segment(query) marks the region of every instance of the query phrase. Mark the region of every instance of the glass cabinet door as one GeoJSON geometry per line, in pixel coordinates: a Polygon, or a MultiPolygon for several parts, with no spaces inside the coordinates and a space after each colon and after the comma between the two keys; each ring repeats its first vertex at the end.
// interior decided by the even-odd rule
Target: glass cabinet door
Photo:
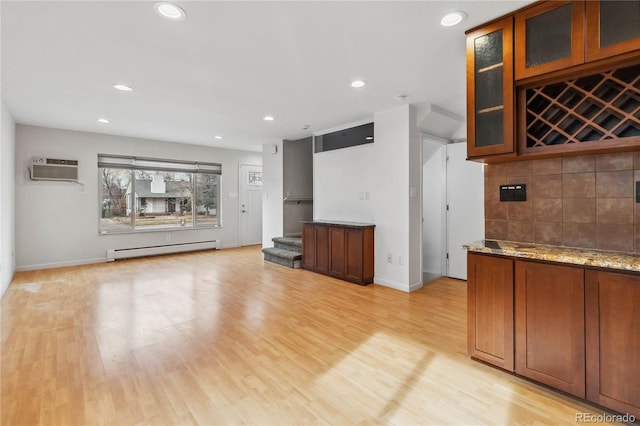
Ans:
{"type": "Polygon", "coordinates": [[[592,61],[640,49],[640,1],[630,1],[611,0],[607,1],[586,1],[586,33],[587,37],[586,50],[586,61],[592,61]]]}
{"type": "Polygon", "coordinates": [[[467,34],[467,74],[468,78],[467,91],[467,137],[468,157],[474,157],[513,152],[513,115],[514,111],[512,46],[513,40],[513,21],[510,17],[467,34]]]}
{"type": "Polygon", "coordinates": [[[584,2],[553,1],[543,3],[515,14],[515,75],[518,80],[584,63],[584,2]]]}

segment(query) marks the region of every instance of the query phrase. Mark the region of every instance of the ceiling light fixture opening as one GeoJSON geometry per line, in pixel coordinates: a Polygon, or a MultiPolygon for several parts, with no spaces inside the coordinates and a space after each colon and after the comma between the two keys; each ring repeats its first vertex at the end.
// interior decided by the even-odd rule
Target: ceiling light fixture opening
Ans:
{"type": "Polygon", "coordinates": [[[351,87],[358,88],[364,87],[367,84],[362,80],[356,80],[351,83],[351,87]]]}
{"type": "Polygon", "coordinates": [[[110,120],[105,118],[98,118],[97,120],[99,123],[106,124],[110,123],[110,120]]]}
{"type": "Polygon", "coordinates": [[[447,27],[454,26],[462,22],[467,16],[466,12],[460,11],[456,11],[446,14],[440,21],[441,25],[447,27]]]}
{"type": "Polygon", "coordinates": [[[130,86],[124,84],[116,83],[117,84],[113,84],[112,87],[120,91],[128,92],[133,91],[133,88],[130,86]]]}
{"type": "Polygon", "coordinates": [[[186,15],[185,11],[180,7],[172,3],[166,2],[158,2],[154,4],[154,10],[161,16],[169,20],[176,21],[181,21],[185,19],[186,15]]]}
{"type": "Polygon", "coordinates": [[[266,115],[268,116],[264,116],[263,119],[265,121],[274,121],[274,117],[272,116],[266,115]]]}

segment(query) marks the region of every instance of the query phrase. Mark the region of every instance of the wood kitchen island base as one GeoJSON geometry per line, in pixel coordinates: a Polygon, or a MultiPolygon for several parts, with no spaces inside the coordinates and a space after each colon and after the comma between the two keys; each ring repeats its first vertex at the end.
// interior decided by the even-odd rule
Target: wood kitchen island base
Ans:
{"type": "Polygon", "coordinates": [[[304,221],[302,236],[302,265],[304,269],[363,285],[372,283],[374,274],[374,229],[375,225],[366,223],[325,221],[304,221]]]}

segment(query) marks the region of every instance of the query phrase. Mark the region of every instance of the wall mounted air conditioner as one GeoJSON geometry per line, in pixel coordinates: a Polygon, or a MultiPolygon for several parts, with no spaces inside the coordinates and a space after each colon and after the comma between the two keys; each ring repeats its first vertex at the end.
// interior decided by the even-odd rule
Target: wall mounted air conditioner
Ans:
{"type": "Polygon", "coordinates": [[[32,180],[70,181],[78,181],[78,160],[72,160],[58,159],[39,157],[33,157],[30,170],[32,180]]]}

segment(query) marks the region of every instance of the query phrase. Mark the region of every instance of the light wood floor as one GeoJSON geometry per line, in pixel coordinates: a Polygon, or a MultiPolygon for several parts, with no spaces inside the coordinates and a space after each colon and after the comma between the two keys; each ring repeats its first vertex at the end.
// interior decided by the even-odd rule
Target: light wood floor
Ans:
{"type": "Polygon", "coordinates": [[[266,425],[305,424],[575,424],[576,413],[603,414],[601,410],[471,360],[466,356],[466,282],[439,278],[411,295],[376,285],[362,287],[301,270],[293,270],[263,262],[259,248],[252,247],[113,262],[94,265],[18,273],[2,300],[1,379],[1,425],[254,424],[266,425]]]}

